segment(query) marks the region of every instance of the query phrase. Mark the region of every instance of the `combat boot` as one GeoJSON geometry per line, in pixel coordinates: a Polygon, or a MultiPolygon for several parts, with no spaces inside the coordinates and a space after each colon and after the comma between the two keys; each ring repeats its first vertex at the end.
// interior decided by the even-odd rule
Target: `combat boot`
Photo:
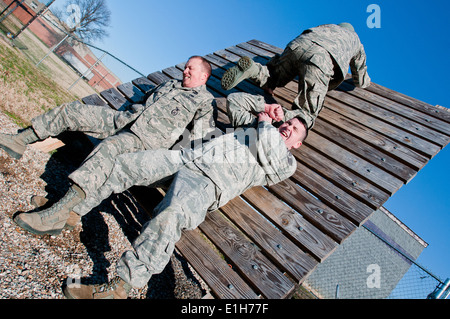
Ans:
{"type": "Polygon", "coordinates": [[[0,147],[6,151],[9,155],[16,159],[20,159],[25,151],[27,145],[31,143],[35,142],[39,140],[39,138],[31,127],[29,127],[22,131],[17,134],[6,134],[0,133],[0,147]]]}
{"type": "MultiPolygon", "coordinates": [[[[71,211],[64,227],[64,228],[72,231],[81,220],[81,216],[76,213],[72,211],[71,211]]],[[[41,208],[45,206],[48,202],[48,199],[42,196],[37,195],[33,195],[31,199],[31,204],[36,208],[41,208]]]]}
{"type": "Polygon", "coordinates": [[[229,90],[233,88],[238,84],[244,80],[250,78],[257,76],[259,72],[259,68],[254,62],[253,60],[246,56],[240,58],[236,66],[232,67],[225,72],[221,80],[221,85],[224,90],[229,90]]]}
{"type": "Polygon", "coordinates": [[[21,213],[14,218],[15,222],[24,229],[32,233],[39,235],[43,235],[47,234],[54,235],[60,234],[62,230],[65,226],[70,216],[71,210],[85,198],[84,192],[78,186],[73,185],[62,199],[56,203],[51,207],[38,212],[30,213],[21,213]]]}
{"type": "Polygon", "coordinates": [[[63,288],[63,293],[67,299],[126,299],[131,289],[131,286],[119,277],[117,277],[107,284],[95,285],[70,284],[63,288]]]}

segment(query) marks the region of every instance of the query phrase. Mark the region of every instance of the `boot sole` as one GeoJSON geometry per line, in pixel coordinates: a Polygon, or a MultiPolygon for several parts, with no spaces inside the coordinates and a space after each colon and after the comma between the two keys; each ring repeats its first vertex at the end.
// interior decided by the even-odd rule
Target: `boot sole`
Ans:
{"type": "Polygon", "coordinates": [[[243,80],[238,78],[240,74],[241,76],[246,71],[252,66],[252,62],[250,58],[246,57],[243,57],[238,60],[237,66],[235,66],[227,70],[224,74],[221,81],[222,88],[225,90],[229,90],[234,87],[243,80]]]}
{"type": "Polygon", "coordinates": [[[46,231],[45,232],[37,230],[31,227],[31,226],[24,222],[20,219],[16,217],[14,220],[20,227],[31,233],[38,235],[59,235],[62,231],[62,229],[57,229],[46,231]]]}
{"type": "Polygon", "coordinates": [[[252,65],[253,61],[248,57],[247,58],[246,56],[239,59],[238,64],[239,68],[243,71],[247,71],[252,65]]]}

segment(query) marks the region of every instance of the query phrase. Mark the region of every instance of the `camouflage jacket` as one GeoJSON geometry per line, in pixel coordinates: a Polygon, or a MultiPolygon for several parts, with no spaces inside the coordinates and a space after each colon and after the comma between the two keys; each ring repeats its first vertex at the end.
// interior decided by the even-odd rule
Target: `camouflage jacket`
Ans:
{"type": "Polygon", "coordinates": [[[229,94],[227,101],[228,114],[233,125],[240,126],[233,132],[211,140],[193,151],[193,164],[213,181],[220,191],[218,193],[218,207],[222,206],[234,197],[238,196],[253,186],[273,185],[291,176],[295,171],[297,166],[296,161],[287,148],[276,127],[266,122],[258,122],[253,114],[263,111],[265,106],[263,97],[242,93],[229,94]]]}
{"type": "Polygon", "coordinates": [[[337,66],[335,74],[329,85],[330,90],[335,88],[344,80],[350,66],[353,79],[356,86],[364,88],[370,84],[370,78],[367,72],[366,59],[366,54],[358,36],[355,32],[335,24],[327,24],[305,30],[302,34],[288,44],[291,49],[295,49],[300,44],[301,40],[308,40],[321,46],[330,54],[337,66]]]}
{"type": "Polygon", "coordinates": [[[215,101],[213,95],[207,90],[205,85],[193,88],[187,88],[183,87],[181,81],[175,80],[170,80],[156,87],[147,94],[147,98],[144,105],[138,104],[133,105],[130,111],[118,112],[115,118],[115,125],[120,129],[131,123],[130,130],[138,136],[144,144],[146,149],[169,148],[174,145],[181,135],[188,134],[190,139],[195,139],[204,137],[214,126],[213,114],[215,106],[215,101]],[[188,131],[191,125],[192,131],[188,131]]]}

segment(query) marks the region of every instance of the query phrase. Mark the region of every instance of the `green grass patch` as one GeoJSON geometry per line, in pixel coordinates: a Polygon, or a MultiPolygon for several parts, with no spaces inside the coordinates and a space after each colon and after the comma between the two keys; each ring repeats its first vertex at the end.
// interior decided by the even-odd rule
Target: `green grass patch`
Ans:
{"type": "Polygon", "coordinates": [[[2,43],[0,46],[0,91],[4,94],[0,102],[0,109],[13,118],[15,122],[28,124],[34,116],[41,114],[58,105],[76,100],[75,96],[48,77],[43,70],[38,69],[35,65],[18,50],[2,43]]]}

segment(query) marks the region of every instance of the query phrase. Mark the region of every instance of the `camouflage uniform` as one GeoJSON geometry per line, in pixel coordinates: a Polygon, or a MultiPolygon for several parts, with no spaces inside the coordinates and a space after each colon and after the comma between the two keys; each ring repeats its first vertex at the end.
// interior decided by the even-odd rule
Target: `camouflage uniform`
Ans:
{"type": "MultiPolygon", "coordinates": [[[[263,97],[243,93],[229,94],[227,102],[231,121],[235,125],[244,126],[231,133],[222,135],[194,148],[178,150],[151,150],[143,152],[124,154],[117,157],[110,176],[98,191],[87,196],[83,209],[91,209],[112,193],[119,193],[134,185],[152,185],[167,177],[174,177],[166,196],[155,209],[153,218],[145,225],[133,246],[135,250],[125,252],[118,264],[117,270],[120,277],[132,286],[141,287],[145,285],[153,274],[161,272],[168,262],[183,229],[194,229],[204,220],[206,213],[224,205],[230,200],[256,185],[273,185],[291,176],[296,168],[296,161],[287,148],[277,129],[267,122],[258,122],[252,114],[263,111],[265,106],[263,97]]],[[[73,209],[77,212],[81,208],[77,206],[73,209]]]]}
{"type": "Polygon", "coordinates": [[[120,154],[160,148],[169,148],[174,145],[189,124],[193,124],[192,135],[188,138],[201,138],[214,126],[213,111],[215,102],[212,94],[208,92],[205,85],[194,88],[185,88],[180,81],[172,80],[162,84],[150,91],[144,105],[136,104],[127,111],[118,111],[106,106],[83,105],[77,102],[62,105],[40,116],[33,119],[32,124],[34,130],[41,139],[57,135],[64,131],[82,131],[94,137],[104,139],[89,155],[82,165],[68,177],[81,188],[87,194],[94,192],[104,183],[112,168],[116,157],[120,154]]]}
{"type": "Polygon", "coordinates": [[[306,30],[299,36],[289,43],[282,54],[274,57],[264,66],[257,64],[259,68],[259,73],[254,79],[262,87],[273,89],[277,87],[283,87],[299,75],[299,91],[294,101],[292,111],[285,111],[286,120],[298,115],[304,118],[309,128],[311,128],[322,107],[327,92],[336,88],[343,82],[350,66],[355,85],[364,88],[370,84],[370,78],[367,72],[365,52],[357,34],[352,30],[333,24],[327,24],[306,30]]]}

